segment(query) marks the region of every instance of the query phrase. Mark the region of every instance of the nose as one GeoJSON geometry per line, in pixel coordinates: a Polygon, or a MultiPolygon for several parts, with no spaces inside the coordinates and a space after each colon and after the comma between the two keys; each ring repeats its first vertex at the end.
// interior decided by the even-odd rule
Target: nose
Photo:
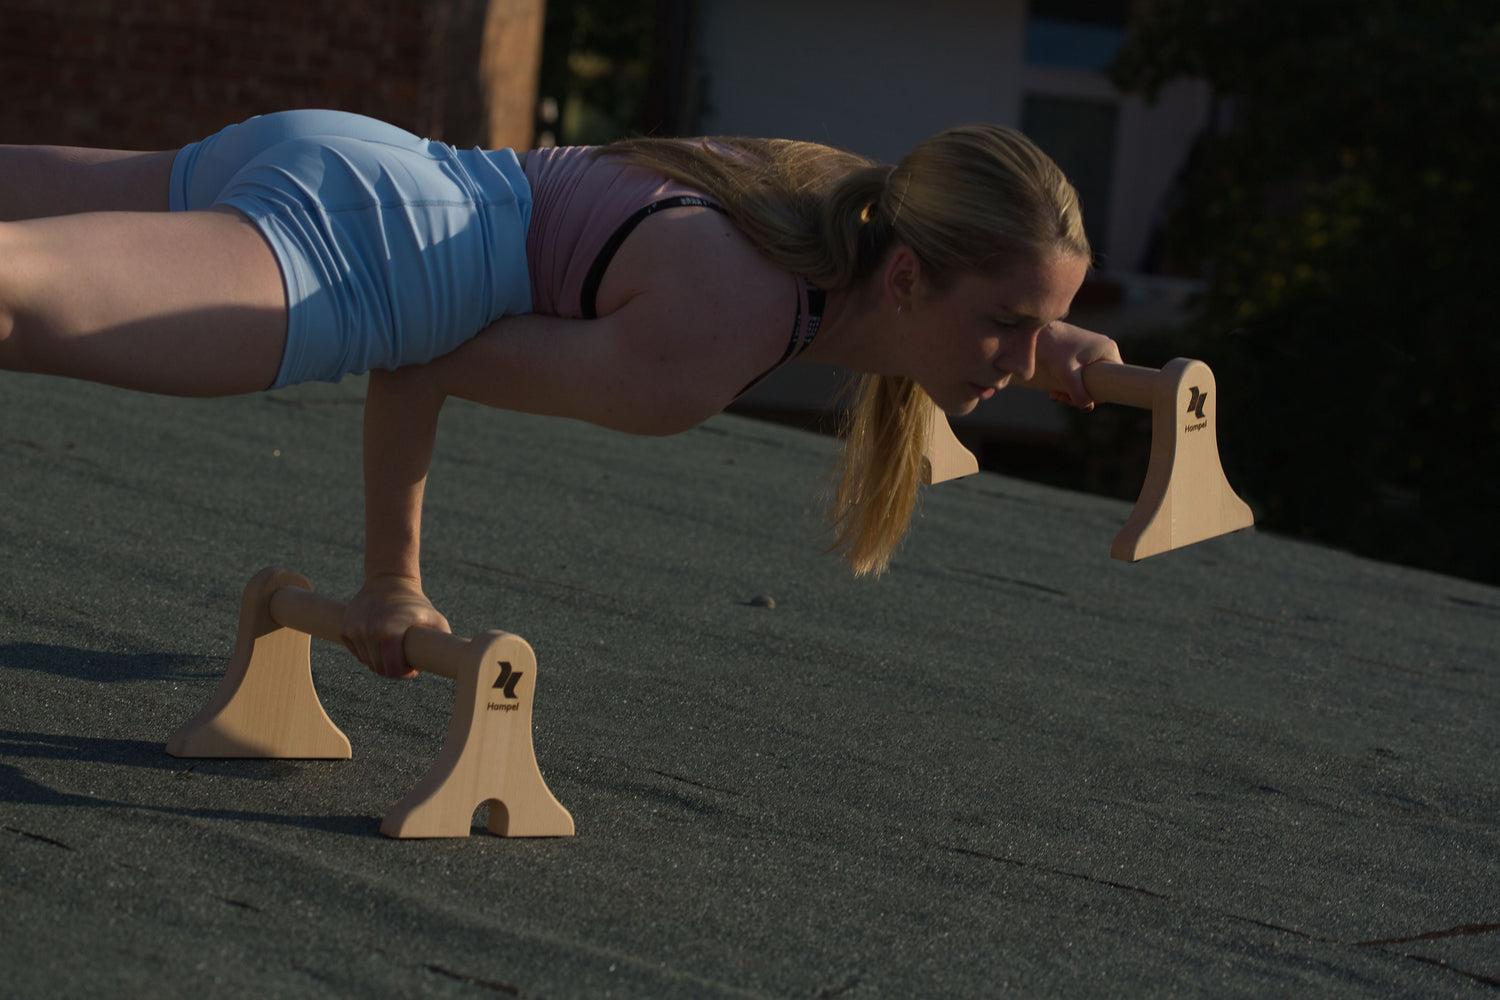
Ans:
{"type": "Polygon", "coordinates": [[[1041,328],[1035,328],[1024,332],[1018,331],[1003,340],[994,363],[995,368],[1002,372],[1009,372],[1017,382],[1029,381],[1035,373],[1036,348],[1041,328]]]}

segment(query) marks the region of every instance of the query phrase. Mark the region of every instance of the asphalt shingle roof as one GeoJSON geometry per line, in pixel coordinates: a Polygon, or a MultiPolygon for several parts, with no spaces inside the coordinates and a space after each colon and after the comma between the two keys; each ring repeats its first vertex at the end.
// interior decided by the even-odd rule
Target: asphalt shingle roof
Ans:
{"type": "Polygon", "coordinates": [[[6,504],[0,523],[0,971],[7,996],[1026,996],[1495,996],[1500,962],[1500,591],[1249,531],[1127,566],[1106,557],[1129,506],[986,474],[926,491],[917,527],[887,578],[859,582],[822,554],[817,502],[833,446],[813,435],[726,416],[672,439],[650,440],[453,404],[446,413],[429,491],[425,559],[429,591],[462,635],[499,627],[526,637],[538,653],[537,751],[543,775],[579,826],[575,839],[394,841],[378,836],[379,816],[420,778],[441,743],[453,694],[451,681],[381,682],[330,643],[314,642],[314,669],[325,707],[354,743],[351,762],[185,761],[165,756],[162,743],[211,693],[233,640],[240,588],[264,564],[293,567],[334,597],[352,594],[361,569],[360,380],[227,401],[177,401],[40,378],[0,379],[0,448],[6,504]]]}

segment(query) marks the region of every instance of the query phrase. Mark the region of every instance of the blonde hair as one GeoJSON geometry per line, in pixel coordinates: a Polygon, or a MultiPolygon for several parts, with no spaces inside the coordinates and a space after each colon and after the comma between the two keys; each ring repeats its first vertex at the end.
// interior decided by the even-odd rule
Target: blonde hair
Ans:
{"type": "MultiPolygon", "coordinates": [[[[769,262],[828,291],[852,290],[870,276],[896,242],[911,248],[930,287],[942,292],[965,273],[991,273],[1009,263],[1034,261],[1055,256],[1091,257],[1076,192],[1058,167],[1019,132],[999,126],[970,125],[949,129],[920,143],[894,167],[821,145],[787,140],[720,138],[699,140],[629,139],[605,147],[606,151],[698,188],[717,201],[769,262]]],[[[864,374],[857,382],[841,436],[844,440],[829,516],[836,532],[833,546],[858,575],[883,572],[910,524],[922,471],[922,451],[936,406],[910,378],[864,374]]]]}

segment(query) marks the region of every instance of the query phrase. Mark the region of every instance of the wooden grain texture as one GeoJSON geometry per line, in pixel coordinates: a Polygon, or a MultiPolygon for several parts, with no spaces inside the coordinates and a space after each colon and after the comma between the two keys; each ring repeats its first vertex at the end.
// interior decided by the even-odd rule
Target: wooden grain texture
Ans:
{"type": "Polygon", "coordinates": [[[931,414],[923,454],[922,482],[928,486],[974,474],[980,470],[976,457],[958,441],[945,414],[934,403],[931,414]]]}
{"type": "MultiPolygon", "coordinates": [[[[1201,361],[1180,358],[1159,369],[1097,361],[1083,371],[1084,386],[1097,402],[1125,405],[1152,411],[1152,443],[1147,474],[1135,506],[1111,547],[1112,558],[1134,561],[1254,525],[1252,511],[1226,481],[1218,451],[1216,427],[1217,389],[1212,371],[1201,361]]],[[[977,471],[977,461],[956,439],[944,415],[935,412],[924,453],[924,483],[933,484],[977,471]]],[[[1039,372],[1025,387],[1050,392],[1062,391],[1062,385],[1039,372]]]]}
{"type": "Polygon", "coordinates": [[[1163,367],[1157,377],[1152,402],[1152,444],[1147,474],[1135,506],[1111,547],[1112,558],[1134,561],[1254,525],[1253,515],[1248,505],[1234,492],[1223,472],[1217,444],[1216,421],[1217,390],[1213,373],[1204,362],[1178,358],[1163,367]]]}
{"type": "Polygon", "coordinates": [[[350,759],[350,742],[325,713],[311,678],[308,635],[280,625],[270,615],[271,596],[285,586],[311,586],[304,577],[286,570],[269,568],[256,573],[243,592],[236,646],[225,674],[207,705],[173,734],[165,747],[172,756],[190,758],[249,758],[350,759]]]}
{"type": "MultiPolygon", "coordinates": [[[[455,705],[445,741],[428,773],[384,818],[380,832],[395,838],[468,837],[477,807],[489,803],[488,830],[499,835],[515,837],[572,836],[573,818],[550,792],[536,762],[531,731],[537,661],[531,647],[520,637],[496,630],[466,641],[433,629],[413,628],[405,635],[404,651],[411,666],[455,680],[455,705]]],[[[309,656],[310,634],[339,643],[344,605],[314,592],[305,577],[270,567],[252,578],[242,597],[239,637],[228,671],[208,704],[171,736],[166,752],[181,757],[350,758],[350,743],[326,715],[312,683],[309,656]]]]}

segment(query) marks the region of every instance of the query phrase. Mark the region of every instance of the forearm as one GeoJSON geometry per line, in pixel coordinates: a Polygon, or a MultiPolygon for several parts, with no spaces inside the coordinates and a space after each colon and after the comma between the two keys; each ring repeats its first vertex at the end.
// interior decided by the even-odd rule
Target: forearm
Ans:
{"type": "Polygon", "coordinates": [[[424,490],[445,392],[422,368],[409,368],[394,372],[374,371],[369,377],[364,420],[364,478],[366,513],[365,570],[367,579],[393,575],[420,581],[420,525],[424,490]]]}

